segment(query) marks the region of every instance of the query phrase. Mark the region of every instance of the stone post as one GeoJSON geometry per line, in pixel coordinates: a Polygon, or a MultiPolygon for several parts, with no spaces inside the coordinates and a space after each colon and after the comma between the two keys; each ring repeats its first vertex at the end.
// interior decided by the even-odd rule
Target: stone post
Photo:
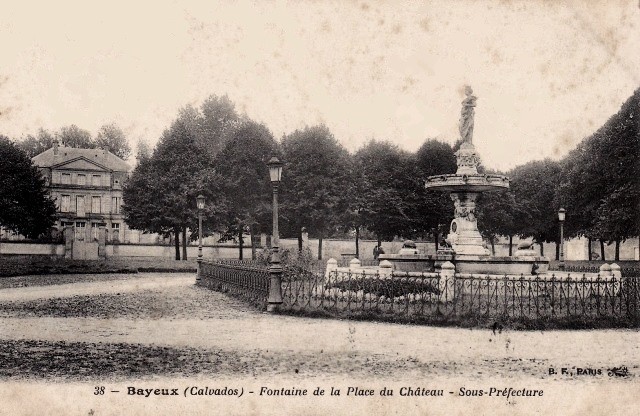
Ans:
{"type": "Polygon", "coordinates": [[[393,265],[390,261],[386,260],[382,260],[379,265],[379,274],[381,278],[391,278],[393,273],[393,265]]]}
{"type": "Polygon", "coordinates": [[[73,247],[75,236],[74,232],[74,228],[70,226],[65,226],[63,231],[64,245],[65,243],[64,256],[65,258],[69,259],[73,258],[73,247]]]}
{"type": "Polygon", "coordinates": [[[351,260],[349,264],[349,268],[351,272],[358,272],[361,266],[361,261],[357,258],[355,258],[351,260]]]}
{"type": "Polygon", "coordinates": [[[439,282],[438,283],[438,287],[440,294],[440,300],[445,300],[446,295],[448,299],[452,299],[455,295],[455,266],[451,261],[447,261],[441,265],[439,282]],[[447,285],[454,290],[447,291],[447,285]]]}
{"type": "Polygon", "coordinates": [[[330,258],[327,262],[325,274],[325,279],[329,279],[331,278],[331,274],[336,271],[338,267],[338,263],[336,259],[332,258],[330,258]]]}
{"type": "Polygon", "coordinates": [[[614,277],[618,280],[622,278],[621,270],[620,266],[615,263],[612,263],[610,266],[613,277],[614,277]]]}
{"type": "Polygon", "coordinates": [[[106,231],[105,226],[100,226],[98,229],[98,257],[101,258],[106,258],[106,231]]]}
{"type": "Polygon", "coordinates": [[[599,274],[600,278],[606,278],[611,277],[613,276],[612,272],[612,268],[609,264],[605,263],[604,264],[600,266],[600,269],[599,274]]]}

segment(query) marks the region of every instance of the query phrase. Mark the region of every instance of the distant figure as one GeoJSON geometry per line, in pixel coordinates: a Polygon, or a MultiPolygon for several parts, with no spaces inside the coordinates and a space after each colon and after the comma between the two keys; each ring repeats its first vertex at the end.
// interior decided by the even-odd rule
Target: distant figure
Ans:
{"type": "Polygon", "coordinates": [[[376,259],[377,260],[380,255],[385,253],[381,245],[382,244],[375,246],[373,250],[374,259],[376,259]]]}
{"type": "Polygon", "coordinates": [[[473,130],[474,126],[474,108],[476,104],[477,97],[474,96],[470,86],[465,86],[465,90],[466,98],[462,102],[462,107],[459,125],[459,129],[461,140],[464,142],[472,143],[473,130]]]}

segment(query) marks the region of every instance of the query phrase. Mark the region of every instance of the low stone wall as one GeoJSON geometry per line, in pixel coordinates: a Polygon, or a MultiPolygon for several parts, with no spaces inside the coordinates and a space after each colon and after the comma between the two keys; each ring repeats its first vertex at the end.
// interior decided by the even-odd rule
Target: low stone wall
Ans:
{"type": "Polygon", "coordinates": [[[65,250],[65,244],[45,243],[10,242],[0,242],[0,255],[45,255],[64,256],[65,250]]]}
{"type": "MultiPolygon", "coordinates": [[[[171,258],[175,256],[175,247],[167,245],[153,245],[131,244],[113,244],[115,245],[106,244],[106,257],[162,257],[171,258]]],[[[203,257],[206,259],[229,258],[239,258],[239,248],[232,246],[205,246],[203,249],[203,257]]],[[[196,258],[198,254],[198,246],[187,246],[187,258],[196,258]]],[[[251,247],[243,248],[243,257],[251,259],[251,247]]],[[[182,253],[182,246],[179,251],[182,253]]]]}

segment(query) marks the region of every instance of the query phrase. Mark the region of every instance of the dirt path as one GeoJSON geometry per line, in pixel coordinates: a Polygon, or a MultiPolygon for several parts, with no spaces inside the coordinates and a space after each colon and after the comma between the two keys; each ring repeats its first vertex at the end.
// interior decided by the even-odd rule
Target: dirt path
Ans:
{"type": "MultiPolygon", "coordinates": [[[[137,345],[142,354],[168,348],[188,360],[198,359],[205,372],[195,376],[233,377],[236,383],[263,383],[267,380],[279,380],[273,385],[282,386],[285,381],[300,384],[315,379],[334,382],[341,380],[367,380],[374,383],[438,383],[454,390],[469,382],[476,385],[490,381],[511,385],[542,385],[548,388],[574,386],[582,396],[601,385],[625,394],[629,389],[636,391],[640,373],[640,332],[636,330],[562,331],[530,332],[477,330],[303,318],[260,313],[225,295],[194,286],[193,275],[151,274],[133,279],[0,290],[0,342],[16,342],[85,343],[89,345],[137,345]],[[607,377],[607,369],[626,365],[632,375],[622,379],[607,377]],[[600,369],[604,374],[577,376],[577,368],[600,369]],[[567,368],[572,374],[549,374],[549,368],[567,368]],[[209,368],[209,357],[217,357],[221,364],[209,368]]],[[[26,355],[39,353],[44,348],[10,344],[9,353],[23,347],[26,355]]]]}

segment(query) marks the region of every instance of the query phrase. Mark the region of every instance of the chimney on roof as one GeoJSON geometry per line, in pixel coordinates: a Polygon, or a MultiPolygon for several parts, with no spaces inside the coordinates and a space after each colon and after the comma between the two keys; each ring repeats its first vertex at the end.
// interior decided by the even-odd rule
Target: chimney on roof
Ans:
{"type": "Polygon", "coordinates": [[[54,155],[58,155],[59,143],[58,139],[56,137],[53,142],[53,151],[54,155]]]}

